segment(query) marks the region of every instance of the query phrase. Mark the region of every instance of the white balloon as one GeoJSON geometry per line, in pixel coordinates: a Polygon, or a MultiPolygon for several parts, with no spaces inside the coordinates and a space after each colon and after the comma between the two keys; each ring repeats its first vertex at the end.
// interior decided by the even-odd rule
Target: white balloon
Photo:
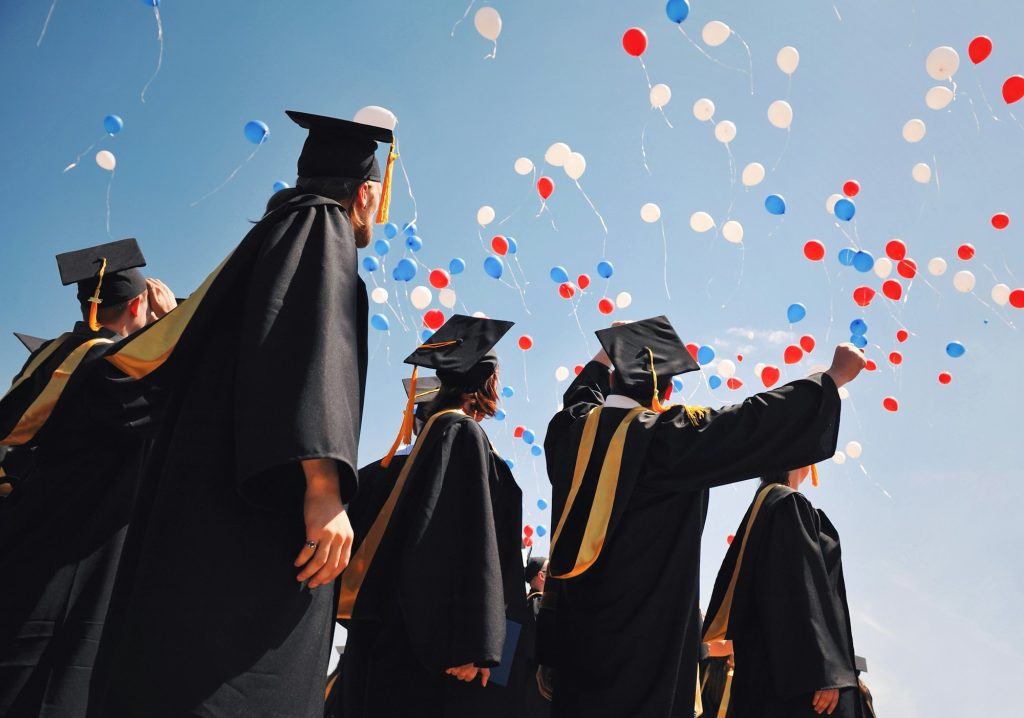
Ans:
{"type": "Polygon", "coordinates": [[[732,243],[738,243],[742,242],[744,231],[740,222],[734,220],[730,220],[725,222],[722,228],[722,234],[725,239],[732,243]]]}
{"type": "Polygon", "coordinates": [[[927,267],[929,272],[934,276],[941,276],[947,271],[947,263],[942,257],[936,257],[929,260],[927,267]]]}
{"type": "Polygon", "coordinates": [[[927,184],[930,182],[932,175],[932,171],[930,167],[927,163],[918,163],[913,166],[911,174],[913,179],[917,182],[923,184],[927,184]]]}
{"type": "Polygon", "coordinates": [[[652,223],[658,221],[661,216],[661,211],[659,206],[654,203],[646,203],[641,207],[640,214],[643,221],[647,223],[652,223]]]}
{"type": "Polygon", "coordinates": [[[619,309],[623,309],[629,307],[632,302],[632,297],[630,293],[623,291],[618,294],[616,298],[616,305],[619,309]]]}
{"type": "Polygon", "coordinates": [[[792,46],[785,46],[778,51],[776,61],[777,65],[781,71],[788,75],[792,75],[798,67],[800,58],[798,50],[792,46]]]}
{"type": "Polygon", "coordinates": [[[708,121],[712,119],[715,111],[715,106],[712,100],[705,98],[701,98],[694,103],[693,112],[695,118],[701,121],[708,121]]]}
{"type": "Polygon", "coordinates": [[[690,219],[690,228],[697,232],[702,233],[707,231],[715,226],[713,218],[707,212],[699,211],[693,214],[690,219]]]}
{"type": "Polygon", "coordinates": [[[571,148],[566,143],[556,142],[549,147],[544,156],[545,161],[552,166],[560,167],[564,165],[572,152],[571,148]]]}
{"type": "Polygon", "coordinates": [[[555,375],[556,381],[562,382],[568,379],[570,373],[568,368],[563,366],[558,366],[555,371],[555,375]]]}
{"type": "Polygon", "coordinates": [[[941,110],[947,107],[954,99],[954,94],[951,88],[943,86],[934,86],[926,93],[925,100],[927,107],[933,110],[941,110]]]}
{"type": "Polygon", "coordinates": [[[741,176],[741,180],[744,186],[751,187],[758,185],[764,180],[766,173],[764,166],[757,162],[751,162],[744,168],[741,176]]]}
{"type": "Polygon", "coordinates": [[[95,160],[98,166],[104,170],[108,171],[112,171],[116,168],[117,160],[113,153],[107,150],[103,150],[96,153],[95,160]]]}
{"type": "Polygon", "coordinates": [[[834,214],[834,209],[836,204],[839,200],[843,198],[843,195],[836,193],[829,196],[826,201],[826,209],[829,214],[834,214]]]}
{"type": "Polygon", "coordinates": [[[906,122],[902,130],[902,135],[905,141],[912,143],[920,142],[926,135],[926,127],[923,121],[915,118],[906,122]]]}
{"type": "Polygon", "coordinates": [[[841,464],[845,463],[846,459],[846,455],[841,451],[837,451],[833,457],[833,461],[837,464],[841,464]]]}
{"type": "Polygon", "coordinates": [[[569,178],[575,181],[581,178],[586,169],[586,161],[584,156],[577,152],[571,152],[564,164],[563,168],[569,178]]]}
{"type": "Polygon", "coordinates": [[[851,458],[855,459],[859,458],[862,454],[862,447],[860,443],[855,441],[849,441],[846,446],[846,454],[851,458]]]}
{"type": "Polygon", "coordinates": [[[359,110],[354,116],[353,121],[359,123],[384,128],[382,129],[394,130],[397,123],[397,117],[393,112],[383,107],[377,106],[367,106],[359,110]]]}
{"type": "Polygon", "coordinates": [[[519,157],[514,164],[514,169],[517,174],[522,175],[530,174],[534,169],[534,164],[528,157],[519,157]]]}
{"type": "Polygon", "coordinates": [[[718,141],[726,144],[735,139],[737,133],[737,129],[735,125],[732,121],[725,120],[718,123],[715,127],[715,136],[718,141]]]}
{"type": "Polygon", "coordinates": [[[440,290],[438,295],[439,301],[444,307],[450,309],[454,307],[456,302],[457,296],[455,291],[449,287],[447,287],[440,290]]]}
{"type": "Polygon", "coordinates": [[[777,128],[784,129],[788,129],[791,125],[793,117],[792,107],[785,100],[776,100],[770,104],[767,114],[770,123],[777,128]]]}
{"type": "Polygon", "coordinates": [[[415,287],[410,294],[410,300],[415,309],[421,310],[429,306],[432,301],[432,292],[425,286],[421,285],[415,287]]]}
{"type": "Polygon", "coordinates": [[[486,314],[483,312],[478,310],[478,311],[473,312],[472,316],[476,318],[484,319],[488,318],[486,314]]]}
{"type": "Polygon", "coordinates": [[[502,20],[500,15],[497,10],[492,7],[487,6],[479,8],[474,17],[474,24],[478,32],[485,38],[492,41],[496,41],[500,34],[502,29],[502,20]]]}
{"type": "Polygon", "coordinates": [[[388,289],[381,287],[377,287],[372,290],[371,295],[372,301],[378,304],[383,304],[387,302],[389,296],[388,289]]]}
{"type": "MultiPolygon", "coordinates": [[[[850,395],[848,389],[844,386],[838,388],[838,394],[841,400],[845,400],[849,398],[850,395]]],[[[820,371],[812,370],[812,373],[821,373],[828,368],[824,368],[820,371]]]]}
{"type": "Polygon", "coordinates": [[[931,78],[937,80],[949,80],[957,70],[960,62],[958,53],[952,47],[944,46],[940,46],[931,51],[926,60],[926,69],[931,78]]]}
{"type": "Polygon", "coordinates": [[[960,270],[954,276],[953,283],[955,288],[959,291],[963,293],[971,292],[974,288],[976,284],[976,279],[974,274],[968,270],[960,270]]]}
{"type": "Polygon", "coordinates": [[[893,267],[893,262],[887,257],[880,257],[875,260],[875,263],[873,269],[876,275],[880,278],[885,279],[891,274],[893,267]]]}
{"type": "Polygon", "coordinates": [[[994,286],[991,291],[991,298],[997,305],[1004,306],[1008,303],[1011,290],[1008,285],[1000,283],[994,286]]]}
{"type": "Polygon", "coordinates": [[[710,22],[705,25],[702,31],[702,38],[705,43],[711,47],[715,47],[719,46],[725,42],[732,32],[729,26],[723,22],[715,20],[710,22]]]}
{"type": "Polygon", "coordinates": [[[759,378],[767,365],[764,363],[757,363],[754,368],[755,375],[759,378]]]}
{"type": "Polygon", "coordinates": [[[717,364],[716,371],[722,378],[727,379],[731,378],[735,375],[736,369],[735,363],[731,360],[727,359],[722,359],[717,364]]]}
{"type": "Polygon", "coordinates": [[[669,103],[671,96],[671,90],[669,86],[660,82],[652,87],[650,93],[650,101],[653,108],[662,108],[669,103]]]}
{"type": "Polygon", "coordinates": [[[495,219],[496,215],[495,210],[490,206],[484,205],[479,208],[476,217],[477,221],[482,227],[488,225],[495,219]]]}

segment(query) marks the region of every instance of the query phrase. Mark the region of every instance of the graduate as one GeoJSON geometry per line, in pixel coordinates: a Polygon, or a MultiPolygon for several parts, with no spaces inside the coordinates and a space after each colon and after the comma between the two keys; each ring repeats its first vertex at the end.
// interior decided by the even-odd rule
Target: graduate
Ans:
{"type": "Polygon", "coordinates": [[[752,504],[736,532],[716,580],[705,626],[705,640],[731,639],[735,654],[735,666],[728,714],[735,718],[795,718],[825,715],[847,718],[870,717],[858,679],[838,533],[823,511],[816,509],[798,488],[810,474],[817,485],[816,467],[806,466],[795,470],[766,473],[752,504]]]}
{"type": "Polygon", "coordinates": [[[318,717],[324,712],[324,687],[334,624],[334,580],[349,561],[352,532],[344,506],[358,491],[357,455],[366,373],[367,295],[357,271],[357,250],[371,242],[373,221],[387,221],[393,149],[383,171],[376,157],[378,143],[393,144],[392,129],[299,112],[287,115],[309,132],[298,161],[298,186],[274,194],[264,215],[229,256],[176,311],[123,344],[106,358],[113,371],[167,388],[173,395],[155,444],[135,514],[118,583],[116,630],[111,642],[107,692],[97,714],[104,716],[168,716],[193,715],[318,717]]]}
{"type": "Polygon", "coordinates": [[[127,239],[57,256],[62,283],[75,284],[83,318],[72,330],[51,341],[17,334],[31,356],[0,403],[0,453],[5,453],[0,476],[0,606],[0,716],[85,716],[109,603],[149,433],[153,425],[153,405],[143,393],[130,399],[113,387],[94,381],[93,370],[105,350],[175,307],[174,295],[158,280],[147,280],[138,269],[146,263],[135,239],[127,239]]]}
{"type": "Polygon", "coordinates": [[[852,345],[839,345],[832,368],[718,411],[682,405],[664,406],[672,376],[699,369],[669,322],[664,316],[597,331],[603,349],[580,373],[564,395],[564,408],[550,421],[545,441],[549,477],[552,483],[554,535],[539,624],[539,684],[553,699],[553,716],[660,718],[691,715],[698,706],[697,668],[700,640],[698,601],[700,544],[710,487],[751,478],[767,469],[786,470],[831,456],[835,451],[840,411],[838,387],[857,376],[866,360],[852,345]]]}
{"type": "Polygon", "coordinates": [[[423,423],[410,453],[396,456],[400,442],[410,443],[414,403],[419,395],[418,370],[413,375],[402,429],[389,455],[360,474],[374,473],[373,485],[382,490],[362,492],[351,505],[357,547],[342,577],[338,616],[349,631],[341,675],[345,718],[389,716],[454,717],[517,716],[526,675],[511,664],[526,611],[520,543],[522,493],[506,464],[494,451],[479,421],[494,415],[498,403],[497,358],[492,349],[513,323],[455,315],[405,360],[408,364],[436,370],[439,388],[417,411],[423,423]]]}
{"type": "Polygon", "coordinates": [[[536,656],[536,623],[542,600],[548,566],[548,558],[541,556],[531,556],[527,562],[524,576],[527,586],[528,620],[524,628],[521,640],[521,649],[527,658],[526,674],[527,678],[525,688],[523,708],[521,715],[525,718],[545,718],[551,714],[551,702],[541,694],[535,678],[538,667],[536,656]]]}

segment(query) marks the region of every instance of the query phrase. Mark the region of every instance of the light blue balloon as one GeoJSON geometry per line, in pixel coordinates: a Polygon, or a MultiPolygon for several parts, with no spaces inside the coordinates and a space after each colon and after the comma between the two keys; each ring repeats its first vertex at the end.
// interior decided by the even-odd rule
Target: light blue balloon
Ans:
{"type": "Polygon", "coordinates": [[[417,234],[417,227],[415,222],[410,221],[403,226],[403,230],[404,234],[408,236],[417,234]]]}
{"type": "Polygon", "coordinates": [[[786,210],[786,206],[784,198],[780,195],[776,194],[772,194],[765,198],[765,207],[768,212],[773,215],[784,215],[786,210]]]}
{"type": "Polygon", "coordinates": [[[569,281],[569,276],[565,268],[561,266],[553,266],[548,274],[554,283],[559,284],[569,281]]]}
{"type": "Polygon", "coordinates": [[[874,257],[867,251],[857,251],[854,255],[852,265],[856,270],[862,273],[870,272],[873,268],[875,263],[874,257]]]}
{"type": "Polygon", "coordinates": [[[506,417],[506,412],[500,408],[497,409],[493,418],[498,421],[503,421],[506,417]]]}
{"type": "Polygon", "coordinates": [[[610,278],[614,273],[614,265],[609,261],[603,260],[597,264],[597,273],[603,278],[610,278]]]}
{"type": "Polygon", "coordinates": [[[855,336],[861,336],[865,335],[868,329],[867,323],[862,319],[858,318],[851,322],[850,327],[851,334],[855,336]]]}
{"type": "Polygon", "coordinates": [[[428,329],[422,329],[420,336],[421,338],[421,343],[427,343],[433,335],[435,331],[428,329]]]}
{"type": "Polygon", "coordinates": [[[413,252],[417,252],[421,250],[423,246],[422,239],[417,235],[410,235],[406,237],[406,245],[409,250],[413,252]]]}
{"type": "Polygon", "coordinates": [[[863,348],[867,346],[868,342],[866,337],[862,335],[855,335],[851,337],[851,343],[858,348],[863,348]]]}
{"type": "Polygon", "coordinates": [[[852,266],[856,255],[856,251],[849,248],[843,248],[838,253],[837,257],[840,264],[844,266],[852,266]]]}
{"type": "Polygon", "coordinates": [[[806,307],[801,303],[792,303],[787,309],[787,318],[789,323],[792,324],[796,323],[802,320],[806,317],[806,307]]]}
{"type": "Polygon", "coordinates": [[[120,132],[123,128],[124,124],[122,118],[116,115],[109,115],[104,118],[103,123],[104,130],[109,134],[113,136],[120,132]]]}
{"type": "Polygon", "coordinates": [[[396,265],[393,271],[393,278],[397,280],[406,282],[410,281],[415,277],[418,270],[418,266],[414,259],[408,258],[402,258],[396,265]]]}
{"type": "Polygon", "coordinates": [[[960,341],[953,341],[946,345],[946,354],[952,358],[958,358],[963,356],[966,352],[965,346],[960,341]]]}
{"type": "Polygon", "coordinates": [[[523,432],[522,437],[523,441],[528,444],[533,444],[536,438],[535,434],[532,430],[526,429],[523,432]]]}
{"type": "Polygon", "coordinates": [[[504,264],[500,257],[494,256],[493,255],[487,257],[484,262],[484,271],[492,278],[497,279],[502,276],[504,269],[504,264]]]}
{"type": "Polygon", "coordinates": [[[510,470],[513,470],[515,465],[512,459],[507,458],[503,460],[507,466],[510,470]]]}
{"type": "MultiPolygon", "coordinates": [[[[535,532],[538,537],[544,537],[547,533],[547,528],[542,525],[538,525],[535,530],[535,532]]],[[[533,455],[540,455],[540,447],[532,447],[538,451],[533,455]]]]}
{"type": "Polygon", "coordinates": [[[398,235],[399,229],[395,223],[389,222],[384,225],[384,229],[385,235],[388,239],[392,239],[398,235]]]}
{"type": "Polygon", "coordinates": [[[380,262],[376,257],[370,256],[366,256],[363,260],[363,265],[366,271],[371,272],[377,271],[380,267],[380,262]]]}
{"type": "Polygon", "coordinates": [[[708,345],[703,345],[698,349],[697,356],[697,360],[699,364],[704,365],[713,361],[716,355],[714,348],[708,345]]]}
{"type": "Polygon", "coordinates": [[[259,145],[265,142],[269,137],[269,128],[267,124],[261,121],[254,121],[247,122],[244,128],[244,133],[247,140],[253,144],[259,145]]]}
{"type": "Polygon", "coordinates": [[[690,7],[687,0],[668,0],[666,7],[666,13],[669,19],[674,23],[679,24],[686,20],[690,11],[690,7]]]}
{"type": "Polygon", "coordinates": [[[278,192],[284,189],[290,188],[290,186],[287,182],[279,180],[273,184],[273,192],[278,192]]]}
{"type": "Polygon", "coordinates": [[[464,260],[460,258],[454,258],[450,261],[449,268],[449,273],[452,275],[456,275],[461,273],[466,269],[466,264],[464,260]]]}
{"type": "Polygon", "coordinates": [[[510,386],[504,386],[501,391],[502,397],[510,398],[514,396],[515,392],[514,388],[510,386]]]}
{"type": "Polygon", "coordinates": [[[390,243],[386,240],[380,239],[375,241],[374,246],[374,251],[380,256],[384,256],[388,254],[390,250],[390,243]]]}
{"type": "Polygon", "coordinates": [[[389,331],[389,319],[383,314],[374,314],[371,318],[370,323],[373,328],[380,331],[389,331]]]}
{"type": "Polygon", "coordinates": [[[544,499],[542,498],[537,500],[537,505],[540,510],[547,510],[549,503],[544,499]]]}
{"type": "Polygon", "coordinates": [[[683,380],[675,376],[672,380],[673,392],[677,393],[682,391],[683,387],[683,380]]]}
{"type": "Polygon", "coordinates": [[[508,246],[507,253],[511,255],[516,253],[518,246],[516,241],[513,237],[509,236],[505,238],[508,246]]]}
{"type": "Polygon", "coordinates": [[[160,2],[160,0],[142,0],[143,4],[153,7],[158,7],[160,2]]]}
{"type": "Polygon", "coordinates": [[[714,390],[720,387],[722,383],[722,380],[718,375],[714,375],[709,378],[709,385],[712,390],[714,390]]]}
{"type": "Polygon", "coordinates": [[[854,216],[856,211],[856,206],[849,198],[842,198],[836,202],[834,209],[834,213],[836,217],[842,220],[847,221],[851,220],[854,216]]]}

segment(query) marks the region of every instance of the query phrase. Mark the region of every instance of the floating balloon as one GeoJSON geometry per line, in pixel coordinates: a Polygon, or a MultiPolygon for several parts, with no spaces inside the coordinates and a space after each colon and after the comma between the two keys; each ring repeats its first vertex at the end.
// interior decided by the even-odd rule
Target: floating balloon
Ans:
{"type": "Polygon", "coordinates": [[[671,90],[669,86],[665,84],[660,83],[652,86],[650,93],[650,102],[653,108],[661,109],[668,104],[671,98],[671,90]]]}
{"type": "Polygon", "coordinates": [[[903,361],[903,356],[901,352],[897,351],[892,351],[889,355],[889,359],[890,363],[896,366],[901,365],[903,361]]]}
{"type": "Polygon", "coordinates": [[[952,358],[957,358],[961,357],[966,353],[966,349],[962,343],[958,341],[953,341],[946,345],[946,354],[952,358]]]}
{"type": "Polygon", "coordinates": [[[851,198],[856,196],[860,191],[860,184],[855,180],[849,180],[843,184],[843,192],[846,196],[851,198]]]}
{"type": "Polygon", "coordinates": [[[824,244],[818,240],[813,239],[806,242],[803,249],[804,255],[809,261],[821,261],[824,257],[826,252],[824,244]]]}
{"type": "Polygon", "coordinates": [[[599,312],[606,315],[611,314],[614,310],[615,306],[612,300],[608,298],[602,298],[598,303],[598,308],[599,312]]]}
{"type": "Polygon", "coordinates": [[[991,218],[991,224],[995,229],[1000,230],[1007,228],[1010,222],[1010,218],[1008,214],[1004,213],[996,213],[991,218]]]}
{"type": "Polygon", "coordinates": [[[433,301],[432,292],[425,286],[421,285],[414,288],[410,294],[410,300],[414,308],[421,310],[426,308],[433,301]]]}
{"type": "Polygon", "coordinates": [[[770,104],[767,113],[769,122],[775,127],[781,129],[786,129],[790,128],[793,117],[792,107],[784,100],[776,100],[770,104]]]}
{"type": "Polygon", "coordinates": [[[736,365],[732,360],[724,359],[719,361],[716,368],[717,374],[726,379],[733,377],[736,371],[736,365]]]}
{"type": "Polygon", "coordinates": [[[911,172],[912,178],[917,182],[921,184],[927,184],[930,182],[932,175],[931,167],[926,163],[921,162],[914,165],[911,172]]]}
{"type": "Polygon", "coordinates": [[[917,263],[912,259],[906,258],[897,262],[897,273],[901,276],[907,279],[913,279],[917,273],[917,263]]]}
{"type": "Polygon", "coordinates": [[[103,150],[96,153],[95,160],[97,164],[101,169],[112,172],[115,170],[117,162],[115,155],[109,151],[103,150]]]}
{"type": "Polygon", "coordinates": [[[446,308],[450,309],[454,308],[457,298],[456,292],[452,289],[447,287],[440,290],[438,295],[439,303],[446,308]]]}
{"type": "Polygon", "coordinates": [[[974,246],[968,243],[964,243],[958,248],[957,253],[960,260],[967,261],[971,260],[975,255],[975,250],[974,246]]]}
{"type": "Polygon", "coordinates": [[[891,239],[886,245],[885,249],[887,257],[893,260],[898,261],[906,258],[907,248],[904,242],[899,239],[891,239]]]}
{"type": "Polygon", "coordinates": [[[787,311],[787,319],[790,324],[796,323],[802,320],[806,317],[806,307],[801,303],[793,303],[788,306],[787,311]]]}
{"type": "Polygon", "coordinates": [[[389,331],[389,321],[386,315],[380,314],[374,314],[371,318],[370,322],[372,327],[373,328],[380,331],[389,331]]]}
{"type": "Polygon", "coordinates": [[[705,43],[713,48],[721,45],[728,39],[732,32],[730,27],[723,22],[715,20],[707,23],[702,30],[702,38],[705,43]]]}
{"type": "Polygon", "coordinates": [[[723,224],[722,231],[722,236],[728,241],[736,244],[741,243],[744,235],[744,231],[740,222],[733,220],[729,220],[723,224]]]}
{"type": "Polygon", "coordinates": [[[1015,75],[1008,78],[1004,83],[1002,89],[1002,95],[1006,104],[1012,104],[1018,102],[1024,95],[1024,76],[1019,75],[1015,75]]]}
{"type": "Polygon", "coordinates": [[[591,282],[591,278],[586,274],[580,274],[577,278],[577,286],[582,290],[586,290],[589,286],[591,282]]]}
{"type": "Polygon", "coordinates": [[[776,366],[766,365],[760,373],[761,381],[765,388],[769,388],[778,382],[780,378],[780,371],[776,366]]]}
{"type": "Polygon", "coordinates": [[[845,454],[841,451],[837,451],[833,457],[833,461],[838,465],[845,463],[846,459],[845,454]]]}
{"type": "Polygon", "coordinates": [[[737,390],[743,386],[743,381],[736,377],[730,377],[726,382],[727,387],[731,390],[737,390]]]}
{"type": "Polygon", "coordinates": [[[781,215],[785,214],[786,208],[785,199],[780,195],[776,194],[772,194],[767,196],[764,202],[765,209],[772,215],[781,215]]]}
{"type": "Polygon", "coordinates": [[[395,223],[389,222],[384,225],[384,229],[385,235],[388,239],[392,239],[396,237],[399,231],[398,227],[395,223]]]}
{"type": "Polygon", "coordinates": [[[538,509],[542,510],[547,510],[549,504],[545,499],[541,498],[537,502],[538,509]]]}
{"type": "Polygon", "coordinates": [[[518,346],[521,350],[526,351],[532,349],[533,345],[533,341],[531,336],[527,335],[521,335],[518,341],[518,346]]]}
{"type": "Polygon", "coordinates": [[[549,146],[544,155],[545,162],[556,167],[563,167],[565,163],[568,159],[572,151],[568,144],[561,142],[556,142],[549,146]]]}
{"type": "Polygon", "coordinates": [[[802,350],[807,353],[811,353],[814,349],[816,345],[814,337],[810,335],[805,335],[800,338],[799,343],[802,350]]]}
{"type": "Polygon", "coordinates": [[[435,309],[425,313],[423,317],[423,324],[430,329],[435,331],[443,325],[445,321],[444,313],[439,310],[435,309]]]}
{"type": "Polygon", "coordinates": [[[502,20],[500,15],[497,10],[492,7],[486,6],[480,8],[476,13],[474,17],[474,25],[478,33],[486,39],[495,42],[500,35],[502,28],[502,20]]]}
{"type": "Polygon", "coordinates": [[[572,152],[567,159],[563,167],[568,177],[574,181],[579,180],[585,172],[586,168],[586,161],[584,156],[577,152],[572,152]]]}
{"type": "Polygon", "coordinates": [[[1019,289],[1019,288],[1012,291],[1009,296],[1009,304],[1016,309],[1024,308],[1024,289],[1019,289]]]}
{"type": "Polygon", "coordinates": [[[411,221],[406,223],[403,227],[403,233],[407,236],[409,236],[417,234],[417,227],[415,222],[411,221]]]}
{"type": "Polygon", "coordinates": [[[433,288],[442,289],[448,286],[450,282],[450,273],[442,269],[433,269],[428,276],[428,280],[433,288]]]}
{"type": "Polygon", "coordinates": [[[855,459],[859,458],[862,454],[862,448],[861,444],[855,441],[849,441],[846,446],[846,454],[851,458],[855,459]]]}
{"type": "Polygon", "coordinates": [[[707,98],[701,98],[696,101],[693,107],[693,114],[695,118],[701,121],[710,121],[714,115],[715,107],[713,101],[707,98]]]}
{"type": "Polygon", "coordinates": [[[858,271],[862,273],[866,273],[871,271],[874,265],[874,257],[868,252],[862,250],[855,252],[853,260],[853,267],[858,271]]]}
{"type": "Polygon", "coordinates": [[[893,413],[897,412],[899,408],[899,404],[896,398],[890,396],[883,398],[883,408],[888,411],[893,413]]]}
{"type": "Polygon", "coordinates": [[[916,143],[922,140],[926,134],[926,127],[924,122],[919,119],[911,119],[904,124],[902,131],[902,135],[905,141],[912,143],[916,143]]]}
{"type": "Polygon", "coordinates": [[[639,57],[647,50],[648,40],[646,33],[640,28],[634,27],[628,29],[624,34],[622,38],[622,45],[627,54],[634,57],[639,57]]]}
{"type": "Polygon", "coordinates": [[[537,190],[542,199],[546,200],[550,197],[554,189],[554,182],[548,176],[542,176],[537,182],[537,190]]]}
{"type": "Polygon", "coordinates": [[[466,266],[465,261],[460,258],[453,258],[449,264],[449,273],[452,275],[456,275],[461,273],[465,270],[466,266]]]}
{"type": "Polygon", "coordinates": [[[380,287],[375,287],[372,291],[370,296],[373,302],[379,304],[383,304],[387,302],[389,294],[386,288],[380,287]]]}
{"type": "Polygon", "coordinates": [[[291,186],[286,182],[279,180],[273,184],[272,189],[274,193],[278,192],[284,189],[287,189],[291,186]]]}
{"type": "Polygon", "coordinates": [[[103,129],[111,136],[115,135],[123,129],[124,124],[123,119],[116,115],[107,115],[103,121],[103,129]]]}
{"type": "Polygon", "coordinates": [[[892,279],[885,281],[882,286],[883,295],[887,298],[893,301],[897,301],[902,297],[903,289],[899,281],[892,279]]]}
{"type": "Polygon", "coordinates": [[[706,365],[713,361],[715,357],[715,352],[712,346],[704,345],[699,347],[697,352],[696,361],[701,365],[706,365]]]}
{"type": "Polygon", "coordinates": [[[861,335],[851,336],[850,342],[855,346],[862,349],[867,346],[867,340],[865,336],[861,335]]]}
{"type": "Polygon", "coordinates": [[[640,215],[643,221],[647,223],[657,222],[661,216],[661,211],[659,205],[652,203],[645,203],[640,210],[640,215]]]}
{"type": "Polygon", "coordinates": [[[875,260],[874,265],[874,273],[880,278],[885,279],[890,275],[893,269],[893,263],[888,257],[880,257],[875,260]]]}
{"type": "Polygon", "coordinates": [[[734,123],[728,120],[724,120],[716,124],[714,133],[717,140],[723,144],[727,144],[733,140],[737,134],[737,129],[734,123]]]}
{"type": "Polygon", "coordinates": [[[974,274],[968,270],[960,270],[954,276],[953,283],[955,288],[959,291],[963,293],[971,292],[974,288],[976,283],[976,279],[974,274]]]}
{"type": "Polygon", "coordinates": [[[569,369],[563,366],[559,366],[555,371],[555,375],[556,381],[561,382],[567,380],[570,374],[569,369]]]}
{"type": "Polygon", "coordinates": [[[939,257],[935,257],[930,260],[928,264],[928,272],[934,276],[941,276],[946,272],[947,264],[943,258],[939,257]]]}
{"type": "Polygon", "coordinates": [[[988,58],[992,51],[993,47],[993,43],[989,37],[983,35],[973,38],[968,47],[968,53],[971,60],[975,65],[979,64],[988,58]]]}
{"type": "Polygon", "coordinates": [[[688,17],[690,10],[688,0],[668,0],[666,7],[666,14],[671,21],[678,24],[683,22],[688,17]]]}
{"type": "Polygon", "coordinates": [[[741,175],[741,180],[744,186],[751,187],[758,185],[764,180],[766,172],[763,165],[756,162],[752,162],[745,166],[741,175]]]}
{"type": "Polygon", "coordinates": [[[856,205],[849,198],[840,198],[835,204],[833,212],[836,217],[845,221],[850,221],[856,213],[856,205]]]}
{"type": "Polygon", "coordinates": [[[800,346],[792,345],[788,345],[784,351],[784,362],[789,365],[798,363],[803,357],[803,351],[800,346]]]}
{"type": "Polygon", "coordinates": [[[842,200],[842,195],[835,193],[829,196],[826,201],[826,211],[830,214],[834,214],[835,205],[841,198],[842,200]]]}
{"type": "Polygon", "coordinates": [[[507,240],[504,236],[498,235],[492,238],[491,243],[491,248],[496,254],[504,256],[509,251],[509,244],[507,240]]]}
{"type": "Polygon", "coordinates": [[[941,372],[938,376],[938,380],[940,384],[947,385],[951,383],[952,379],[952,375],[948,372],[941,372]]]}
{"type": "MultiPolygon", "coordinates": [[[[506,398],[510,398],[513,397],[515,392],[513,387],[509,386],[504,386],[501,391],[502,395],[506,398]]],[[[525,428],[526,427],[518,426],[514,428],[514,438],[520,438],[525,428]]]]}
{"type": "Polygon", "coordinates": [[[862,286],[855,289],[853,293],[853,299],[858,306],[865,307],[869,305],[875,296],[875,290],[867,286],[862,286]]]}
{"type": "Polygon", "coordinates": [[[720,387],[722,383],[722,378],[716,375],[712,375],[714,376],[709,377],[708,382],[710,389],[715,390],[720,387]]]}
{"type": "Polygon", "coordinates": [[[478,224],[483,227],[491,223],[495,219],[496,215],[495,211],[492,207],[485,205],[479,208],[476,217],[478,224]]]}
{"type": "Polygon", "coordinates": [[[484,269],[487,275],[495,279],[499,279],[503,274],[504,268],[504,264],[500,257],[491,255],[486,258],[484,262],[484,269]]]}
{"type": "Polygon", "coordinates": [[[925,97],[926,106],[933,110],[941,110],[946,108],[954,99],[954,94],[952,90],[945,86],[935,86],[928,90],[925,97]]]}
{"type": "Polygon", "coordinates": [[[800,57],[797,48],[790,46],[785,46],[778,51],[776,58],[776,63],[780,70],[784,73],[791,76],[796,70],[799,64],[800,57]]]}
{"type": "Polygon", "coordinates": [[[508,245],[508,254],[512,255],[516,254],[518,246],[516,241],[513,237],[509,236],[505,238],[508,245]]]}
{"type": "Polygon", "coordinates": [[[909,333],[904,329],[899,329],[896,334],[896,338],[899,343],[905,342],[909,337],[909,333]]]}
{"type": "Polygon", "coordinates": [[[838,252],[837,258],[840,264],[844,266],[852,266],[857,251],[850,248],[843,248],[838,252]]]}
{"type": "Polygon", "coordinates": [[[423,246],[422,238],[414,234],[406,237],[406,245],[409,250],[413,252],[417,252],[421,250],[423,246]]]}
{"type": "Polygon", "coordinates": [[[524,176],[531,173],[534,169],[534,164],[528,157],[521,157],[516,159],[514,165],[514,171],[519,175],[524,176]]]}
{"type": "Polygon", "coordinates": [[[597,273],[603,278],[610,278],[614,272],[614,265],[610,262],[606,260],[603,260],[597,264],[597,273]]]}
{"type": "Polygon", "coordinates": [[[561,266],[555,266],[549,271],[549,275],[552,281],[559,284],[569,281],[569,276],[565,268],[561,266]]]}
{"type": "Polygon", "coordinates": [[[252,144],[259,145],[266,141],[269,136],[269,128],[267,124],[261,121],[254,121],[247,122],[244,128],[244,134],[246,139],[252,144]]]}
{"type": "Polygon", "coordinates": [[[570,299],[576,294],[576,286],[571,282],[564,282],[559,285],[559,294],[564,299],[570,299]]]}
{"type": "Polygon", "coordinates": [[[363,260],[363,265],[365,270],[369,272],[377,271],[380,267],[380,262],[376,257],[370,256],[366,256],[363,260]]]}
{"type": "Polygon", "coordinates": [[[691,229],[699,233],[706,232],[715,226],[714,221],[708,213],[702,211],[698,211],[691,215],[690,222],[691,229]]]}
{"type": "Polygon", "coordinates": [[[991,298],[998,306],[1005,306],[1009,301],[1011,290],[1008,285],[1000,283],[994,286],[991,291],[991,298]]]}
{"type": "Polygon", "coordinates": [[[630,293],[623,291],[618,294],[616,298],[616,306],[620,309],[624,309],[630,306],[632,302],[632,297],[630,293]]]}
{"type": "Polygon", "coordinates": [[[959,55],[953,48],[946,46],[942,46],[936,48],[930,52],[926,60],[926,69],[929,75],[935,80],[949,80],[959,67],[959,55]]]}

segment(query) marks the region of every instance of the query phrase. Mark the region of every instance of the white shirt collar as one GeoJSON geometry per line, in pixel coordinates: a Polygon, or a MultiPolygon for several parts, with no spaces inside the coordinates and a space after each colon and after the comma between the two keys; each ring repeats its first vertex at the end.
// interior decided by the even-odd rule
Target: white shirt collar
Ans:
{"type": "Polygon", "coordinates": [[[624,395],[614,393],[606,397],[604,404],[605,408],[632,409],[641,406],[638,402],[631,398],[624,395]]]}

